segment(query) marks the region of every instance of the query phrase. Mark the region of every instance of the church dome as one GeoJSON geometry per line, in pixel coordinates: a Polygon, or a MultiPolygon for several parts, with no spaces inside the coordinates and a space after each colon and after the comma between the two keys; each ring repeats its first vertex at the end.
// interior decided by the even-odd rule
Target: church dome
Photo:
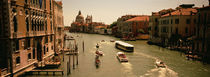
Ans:
{"type": "Polygon", "coordinates": [[[81,11],[79,11],[78,15],[76,17],[76,22],[84,23],[82,22],[84,22],[84,18],[82,14],[81,15],[81,11]]]}

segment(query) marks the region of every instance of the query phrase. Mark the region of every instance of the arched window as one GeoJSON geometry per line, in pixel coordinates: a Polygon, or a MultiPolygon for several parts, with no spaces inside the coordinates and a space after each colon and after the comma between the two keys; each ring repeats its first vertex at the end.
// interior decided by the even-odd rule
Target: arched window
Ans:
{"type": "Polygon", "coordinates": [[[47,31],[47,20],[45,20],[45,31],[47,31]]]}
{"type": "Polygon", "coordinates": [[[13,19],[14,28],[14,32],[17,32],[18,28],[17,21],[17,19],[15,15],[13,19]]]}
{"type": "Polygon", "coordinates": [[[34,23],[32,18],[31,23],[31,29],[33,32],[34,28],[34,23]]]}
{"type": "Polygon", "coordinates": [[[27,17],[26,19],[26,25],[27,33],[29,30],[29,22],[27,17]]]}

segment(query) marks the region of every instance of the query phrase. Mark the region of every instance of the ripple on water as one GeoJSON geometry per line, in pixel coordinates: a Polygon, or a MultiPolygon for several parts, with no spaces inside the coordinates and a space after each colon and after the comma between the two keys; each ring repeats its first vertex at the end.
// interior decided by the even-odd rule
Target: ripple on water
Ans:
{"type": "Polygon", "coordinates": [[[155,68],[153,69],[152,69],[148,71],[146,71],[148,72],[143,75],[139,77],[178,77],[178,74],[172,70],[168,68],[155,68]]]}

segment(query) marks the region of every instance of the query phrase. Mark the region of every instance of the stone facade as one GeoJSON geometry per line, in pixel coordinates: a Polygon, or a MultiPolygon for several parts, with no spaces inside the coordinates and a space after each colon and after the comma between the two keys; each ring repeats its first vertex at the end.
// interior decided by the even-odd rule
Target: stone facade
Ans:
{"type": "Polygon", "coordinates": [[[210,6],[208,6],[198,9],[198,13],[196,17],[198,19],[196,27],[196,36],[194,40],[193,53],[195,55],[197,55],[203,59],[203,61],[210,63],[209,58],[210,60],[210,6]]]}
{"type": "Polygon", "coordinates": [[[0,60],[0,68],[3,69],[7,69],[3,72],[7,71],[6,72],[3,76],[7,73],[14,73],[14,77],[22,73],[26,70],[29,70],[39,66],[45,62],[50,60],[50,58],[52,58],[54,54],[54,42],[53,17],[53,1],[51,0],[1,0],[0,3],[1,3],[0,8],[1,9],[0,16],[0,30],[1,28],[0,33],[1,33],[0,38],[0,42],[2,43],[0,46],[0,51],[1,55],[0,60]]]}
{"type": "Polygon", "coordinates": [[[150,22],[150,41],[154,43],[163,43],[163,45],[168,45],[169,43],[176,42],[180,39],[182,40],[186,40],[187,38],[192,37],[195,33],[195,27],[196,17],[195,16],[197,12],[197,8],[193,8],[194,5],[188,5],[182,4],[184,5],[181,5],[174,10],[175,9],[169,9],[165,10],[165,9],[160,11],[156,13],[153,13],[151,17],[149,18],[151,19],[150,22]]]}
{"type": "Polygon", "coordinates": [[[122,17],[119,19],[118,18],[117,28],[118,26],[118,31],[122,37],[136,37],[142,34],[148,34],[149,17],[150,16],[139,15],[137,16],[132,16],[134,17],[130,16],[122,17]],[[121,21],[122,20],[124,21],[121,21]]]}
{"type": "Polygon", "coordinates": [[[54,22],[55,36],[55,51],[56,53],[60,53],[63,48],[64,38],[64,26],[63,17],[62,2],[60,1],[54,1],[54,7],[53,5],[54,11],[54,22]]]}

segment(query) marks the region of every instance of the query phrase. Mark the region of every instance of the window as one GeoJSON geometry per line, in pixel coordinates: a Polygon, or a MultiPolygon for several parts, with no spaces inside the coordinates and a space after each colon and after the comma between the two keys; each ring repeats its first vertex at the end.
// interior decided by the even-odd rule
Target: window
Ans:
{"type": "Polygon", "coordinates": [[[44,54],[46,54],[46,47],[44,45],[44,54]]]}
{"type": "Polygon", "coordinates": [[[14,28],[14,32],[17,32],[18,29],[17,20],[16,16],[14,16],[13,21],[14,28]]]}
{"type": "Polygon", "coordinates": [[[194,23],[196,24],[196,19],[194,19],[194,23]]]}
{"type": "Polygon", "coordinates": [[[45,37],[45,43],[48,43],[48,37],[45,37]]]}
{"type": "Polygon", "coordinates": [[[30,40],[30,39],[27,39],[27,48],[30,48],[30,43],[31,45],[30,40]]]}
{"type": "Polygon", "coordinates": [[[31,58],[31,53],[28,53],[28,60],[32,59],[31,58]]]}
{"type": "Polygon", "coordinates": [[[173,24],[173,19],[171,19],[171,24],[173,24]]]}
{"type": "Polygon", "coordinates": [[[190,19],[186,19],[186,24],[190,24],[190,22],[191,24],[190,19]]]}
{"type": "Polygon", "coordinates": [[[27,33],[29,30],[29,22],[27,17],[26,19],[26,25],[27,33]]]}
{"type": "Polygon", "coordinates": [[[178,28],[176,28],[176,34],[178,34],[178,28]]]}
{"type": "Polygon", "coordinates": [[[25,3],[28,3],[28,0],[25,0],[25,3]]]}
{"type": "Polygon", "coordinates": [[[47,31],[47,21],[45,21],[45,31],[47,31]]]}
{"type": "Polygon", "coordinates": [[[162,27],[162,31],[163,33],[167,33],[167,27],[162,27]]]}
{"type": "Polygon", "coordinates": [[[16,49],[16,51],[19,50],[19,40],[17,40],[15,41],[16,47],[15,51],[16,49]]]}
{"type": "Polygon", "coordinates": [[[188,33],[188,28],[186,26],[185,31],[185,33],[188,33]]]}
{"type": "Polygon", "coordinates": [[[24,46],[24,50],[25,49],[29,48],[27,46],[27,40],[25,40],[23,42],[24,46]]]}
{"type": "Polygon", "coordinates": [[[16,64],[20,64],[20,57],[17,57],[16,60],[16,64]]]}
{"type": "Polygon", "coordinates": [[[159,19],[155,18],[155,22],[158,22],[158,20],[159,19]]]}
{"type": "Polygon", "coordinates": [[[35,59],[35,48],[33,48],[33,59],[35,59]]]}
{"type": "Polygon", "coordinates": [[[32,19],[31,21],[31,29],[33,32],[34,28],[34,23],[32,19]]]}
{"type": "Polygon", "coordinates": [[[53,36],[51,34],[50,39],[51,43],[53,40],[53,36]]]}
{"type": "Polygon", "coordinates": [[[51,46],[51,50],[53,50],[53,46],[51,46]]]}
{"type": "Polygon", "coordinates": [[[179,19],[175,19],[175,24],[179,24],[179,19]]]}

